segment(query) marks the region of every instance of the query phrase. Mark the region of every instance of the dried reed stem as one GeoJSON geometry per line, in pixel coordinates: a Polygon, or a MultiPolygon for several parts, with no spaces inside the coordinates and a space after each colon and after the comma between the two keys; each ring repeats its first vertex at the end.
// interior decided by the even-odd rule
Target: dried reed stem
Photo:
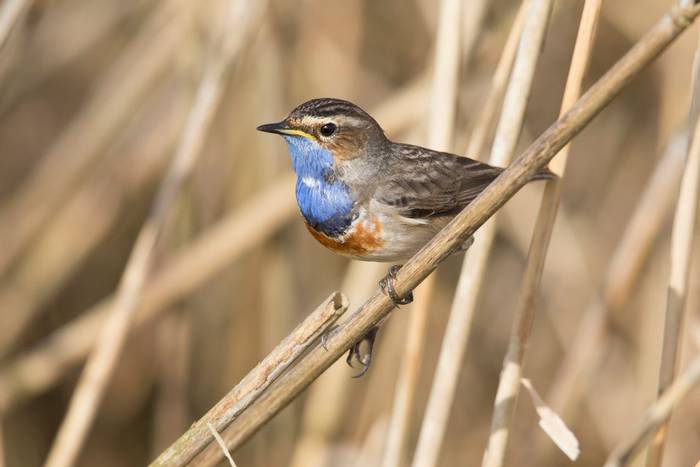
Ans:
{"type": "MultiPolygon", "coordinates": [[[[445,332],[425,414],[421,428],[413,465],[430,466],[436,464],[453,399],[472,320],[477,295],[471,288],[484,275],[478,273],[484,270],[491,246],[486,246],[472,249],[463,261],[463,265],[445,332]],[[477,271],[477,276],[472,276],[471,271],[477,271]]],[[[477,155],[482,153],[502,99],[514,61],[523,29],[527,2],[522,2],[497,67],[487,101],[474,129],[469,145],[468,155],[477,155]]],[[[483,230],[476,235],[482,238],[483,230]]]]}
{"type": "Polygon", "coordinates": [[[502,53],[494,73],[490,90],[469,140],[466,152],[467,157],[480,159],[495,124],[512,69],[525,21],[527,10],[527,0],[521,3],[514,20],[502,53]]]}
{"type": "Polygon", "coordinates": [[[420,294],[412,308],[405,339],[406,343],[402,353],[402,357],[395,389],[391,416],[388,428],[381,467],[396,467],[404,465],[403,460],[406,442],[410,430],[412,409],[414,404],[425,345],[428,319],[434,285],[434,280],[427,279],[417,290],[420,294]]]}
{"type": "Polygon", "coordinates": [[[224,84],[234,60],[252,29],[252,24],[260,13],[261,1],[257,4],[233,0],[226,21],[222,22],[214,43],[216,52],[208,62],[176,153],[160,187],[149,217],[142,227],[128,261],[116,294],[115,303],[99,336],[96,347],[88,359],[54,443],[50,450],[47,462],[48,467],[62,467],[74,464],[97,410],[112,373],[125,343],[133,315],[142,299],[142,293],[153,259],[156,246],[171,206],[175,200],[181,187],[191,172],[197,160],[205,136],[224,89],[224,84]]]}
{"type": "MultiPolygon", "coordinates": [[[[685,139],[675,135],[669,142],[665,151],[640,197],[625,231],[612,256],[604,283],[604,291],[596,295],[585,311],[574,338],[569,342],[561,365],[546,399],[563,419],[572,419],[579,400],[585,395],[596,366],[605,348],[604,335],[607,314],[622,307],[632,293],[634,284],[642,266],[674,205],[685,157],[685,139]]],[[[543,458],[548,455],[544,453],[554,445],[548,442],[543,444],[540,440],[534,450],[543,458]]]]}
{"type": "MultiPolygon", "coordinates": [[[[688,146],[689,150],[681,183],[673,226],[670,253],[670,272],[667,298],[663,342],[657,395],[663,394],[673,381],[677,372],[680,356],[679,347],[682,340],[685,318],[685,307],[687,300],[691,261],[692,257],[700,186],[700,121],[691,102],[689,116],[690,124],[696,123],[688,133],[688,146]]],[[[668,427],[668,421],[662,423],[648,450],[646,463],[647,467],[658,467],[662,465],[663,456],[668,427]]],[[[692,103],[700,102],[700,42],[695,54],[692,103]]]]}
{"type": "Polygon", "coordinates": [[[223,430],[245,410],[304,352],[316,343],[318,337],[325,333],[347,309],[349,303],[346,297],[336,291],[314,311],[238,384],[211,409],[195,423],[154,461],[149,465],[153,466],[183,466],[190,462],[192,458],[213,440],[208,425],[213,426],[219,433],[223,430]]]}
{"type": "MultiPolygon", "coordinates": [[[[295,200],[288,195],[293,186],[293,175],[289,174],[282,177],[230,215],[219,222],[163,266],[159,273],[149,280],[132,327],[137,328],[151,321],[161,313],[168,310],[178,300],[191,293],[243,254],[264,242],[290,220],[297,211],[295,200]]],[[[26,399],[44,391],[59,381],[69,369],[84,359],[96,343],[98,334],[114,305],[114,298],[110,297],[88,310],[79,318],[55,332],[34,349],[18,357],[0,370],[0,413],[5,412],[26,399]]]]}
{"type": "Polygon", "coordinates": [[[115,134],[133,114],[145,95],[163,73],[178,49],[187,29],[187,20],[190,15],[190,7],[185,7],[183,0],[169,0],[160,7],[123,54],[107,72],[105,76],[98,84],[95,92],[76,117],[62,133],[21,187],[0,210],[0,242],[4,245],[0,254],[0,275],[2,275],[55,212],[83,174],[102,153],[101,151],[115,134]]]}
{"type": "MultiPolygon", "coordinates": [[[[321,376],[311,387],[304,404],[301,434],[296,441],[290,467],[320,467],[328,464],[331,454],[329,445],[342,427],[344,422],[345,407],[350,398],[353,387],[348,381],[348,369],[344,360],[340,359],[321,376]]],[[[386,273],[386,266],[381,263],[375,263],[352,261],[346,271],[341,288],[351,303],[363,303],[374,291],[381,276],[386,273]]]]}
{"type": "MultiPolygon", "coordinates": [[[[653,26],[651,30],[566,113],[533,142],[505,171],[398,271],[395,283],[397,291],[401,296],[412,289],[430,274],[454,249],[468,238],[576,135],[617,95],[622,88],[685,30],[689,27],[700,12],[700,5],[675,6],[653,26]]],[[[376,291],[374,295],[358,309],[348,315],[333,335],[328,338],[326,349],[317,347],[309,351],[304,358],[272,384],[268,390],[230,425],[222,435],[230,449],[234,449],[296,397],[355,342],[393,310],[393,304],[382,292],[376,291]]],[[[195,465],[212,465],[220,460],[221,452],[209,446],[194,461],[195,465]]]]}
{"type": "MultiPolygon", "coordinates": [[[[457,86],[458,82],[461,44],[460,35],[463,0],[442,0],[440,4],[440,13],[435,51],[433,77],[430,98],[427,142],[428,146],[437,150],[447,151],[451,149],[458,92],[457,86]]],[[[398,467],[402,462],[404,448],[410,425],[410,415],[414,400],[422,360],[427,329],[428,314],[431,307],[434,284],[434,276],[430,276],[417,290],[418,297],[411,309],[405,348],[397,382],[394,401],[382,463],[382,467],[398,467]]]]}
{"type": "MultiPolygon", "coordinates": [[[[298,211],[294,198],[288,195],[294,182],[293,173],[280,178],[233,213],[209,229],[162,268],[159,273],[149,280],[138,312],[135,318],[134,327],[138,327],[152,320],[178,300],[192,292],[247,251],[261,244],[290,220],[298,211]]],[[[85,358],[96,341],[97,335],[114,303],[113,298],[109,297],[45,339],[37,348],[21,355],[0,369],[0,413],[37,394],[46,390],[60,380],[68,370],[85,358]]],[[[397,131],[418,116],[413,112],[401,111],[402,108],[417,109],[416,103],[423,96],[424,81],[420,78],[390,97],[373,112],[383,123],[387,131],[397,131]]]]}
{"type": "Polygon", "coordinates": [[[428,146],[441,150],[448,150],[453,138],[457,96],[458,75],[460,58],[460,24],[462,4],[462,0],[441,0],[433,76],[430,94],[428,118],[429,123],[427,141],[428,146]]]}
{"type": "Polygon", "coordinates": [[[32,0],[6,0],[0,8],[0,51],[4,48],[11,31],[18,19],[29,6],[32,0]]]}
{"type": "Polygon", "coordinates": [[[151,431],[151,448],[149,452],[154,456],[161,452],[189,426],[192,420],[188,397],[191,386],[190,376],[193,368],[191,361],[193,350],[193,317],[185,310],[179,307],[176,312],[166,315],[159,322],[155,334],[155,349],[157,365],[155,391],[157,395],[154,402],[153,413],[154,422],[151,431]]]}
{"type": "Polygon", "coordinates": [[[226,447],[224,440],[216,430],[216,429],[210,422],[207,426],[215,440],[220,447],[224,455],[228,461],[231,467],[237,467],[229,451],[226,447]]]}
{"type": "MultiPolygon", "coordinates": [[[[532,86],[538,59],[546,33],[553,2],[546,0],[532,0],[527,3],[529,10],[516,56],[510,83],[503,104],[501,119],[497,128],[490,161],[494,165],[507,165],[512,157],[520,134],[525,116],[525,110],[532,86]]],[[[476,301],[486,268],[486,264],[496,232],[496,227],[493,219],[486,225],[487,229],[478,235],[474,246],[479,250],[475,255],[475,262],[466,262],[464,267],[465,275],[464,282],[466,288],[473,287],[469,292],[465,313],[470,320],[474,313],[476,301]]],[[[482,463],[486,466],[499,465],[503,462],[500,456],[501,445],[505,445],[505,437],[494,429],[496,420],[498,420],[500,398],[496,395],[496,404],[491,433],[482,463]]],[[[438,459],[435,451],[433,463],[438,459]]]]}
{"type": "Polygon", "coordinates": [[[0,418],[0,467],[6,467],[6,455],[5,442],[4,427],[5,423],[6,423],[4,419],[0,418]]]}
{"type": "MultiPolygon", "coordinates": [[[[344,361],[338,361],[313,385],[305,402],[302,423],[302,433],[295,445],[290,465],[294,467],[320,466],[326,464],[329,454],[328,444],[341,428],[344,422],[343,410],[348,399],[352,386],[347,384],[347,368],[344,361]]],[[[388,98],[371,112],[388,133],[398,132],[422,115],[423,102],[426,92],[427,80],[421,76],[388,98]]],[[[361,303],[371,295],[386,266],[380,263],[353,262],[348,267],[341,288],[349,298],[351,303],[361,303]]]]}
{"type": "Polygon", "coordinates": [[[30,73],[26,73],[21,67],[17,70],[21,78],[4,92],[0,104],[0,113],[5,113],[16,108],[19,103],[60,71],[66,65],[88,51],[115,32],[116,28],[128,17],[139,10],[147,0],[138,0],[134,2],[118,2],[103,4],[92,2],[80,4],[67,4],[63,3],[53,4],[47,9],[42,3],[38,8],[43,21],[52,24],[47,28],[32,29],[29,49],[25,53],[27,57],[42,56],[42,60],[35,60],[35,69],[30,73]],[[64,41],[65,30],[72,30],[75,23],[81,26],[79,35],[73,36],[69,44],[64,41]]]}
{"type": "Polygon", "coordinates": [[[184,99],[174,99],[171,91],[166,96],[172,111],[167,115],[154,118],[154,124],[144,126],[144,136],[139,138],[118,157],[114,157],[70,197],[52,217],[25,255],[17,263],[12,274],[0,287],[0,309],[13,309],[13,314],[0,315],[0,359],[8,354],[27,329],[41,316],[44,307],[77,271],[88,255],[98,247],[119,219],[119,215],[133,194],[157,178],[164,170],[181,128],[186,107],[184,99]],[[124,176],[115,177],[119,167],[129,167],[124,176]],[[90,225],[85,225],[83,219],[91,219],[90,225]],[[61,242],[61,248],[56,247],[57,242],[61,242]]]}
{"type": "Polygon", "coordinates": [[[603,467],[620,467],[630,463],[641,450],[663,423],[667,421],[673,408],[700,382],[700,356],[696,356],[686,371],[682,374],[668,387],[657,401],[649,407],[642,422],[613,450],[603,467]]]}
{"type": "MultiPolygon", "coordinates": [[[[510,428],[518,397],[525,354],[534,319],[534,303],[538,292],[547,251],[559,203],[561,191],[561,178],[556,178],[547,182],[541,203],[528,255],[528,259],[519,297],[508,347],[499,383],[491,429],[491,436],[483,464],[484,467],[495,467],[503,465],[510,428]]],[[[564,114],[568,109],[572,107],[580,95],[583,80],[592,49],[602,2],[601,0],[587,0],[584,7],[566,85],[560,114],[564,114]]],[[[566,145],[549,166],[558,176],[563,177],[569,152],[570,145],[566,145]]]]}
{"type": "Polygon", "coordinates": [[[469,2],[465,2],[461,9],[461,29],[462,47],[461,45],[462,55],[461,60],[464,66],[468,66],[477,48],[477,43],[481,33],[485,17],[491,3],[484,0],[476,0],[469,2]]]}

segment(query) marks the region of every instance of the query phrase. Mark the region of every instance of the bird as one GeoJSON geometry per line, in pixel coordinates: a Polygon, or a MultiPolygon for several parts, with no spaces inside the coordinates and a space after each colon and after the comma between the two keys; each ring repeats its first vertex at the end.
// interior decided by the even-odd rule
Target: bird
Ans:
{"type": "MultiPolygon", "coordinates": [[[[281,135],[286,142],[296,176],[295,193],[298,207],[307,229],[316,240],[331,251],[357,260],[395,263],[379,285],[397,307],[411,302],[413,297],[411,292],[402,297],[396,293],[393,282],[401,264],[411,257],[454,217],[480,194],[504,169],[466,157],[390,140],[376,120],[360,107],[348,101],[334,98],[316,98],[298,105],[282,121],[258,126],[258,131],[281,135]]],[[[370,366],[378,324],[350,348],[346,362],[351,366],[354,358],[362,367],[361,377],[370,366]],[[367,342],[368,350],[363,354],[360,345],[367,342]]],[[[551,179],[556,175],[544,168],[533,176],[532,180],[551,179]]],[[[457,250],[466,250],[471,243],[471,238],[457,250]]]]}

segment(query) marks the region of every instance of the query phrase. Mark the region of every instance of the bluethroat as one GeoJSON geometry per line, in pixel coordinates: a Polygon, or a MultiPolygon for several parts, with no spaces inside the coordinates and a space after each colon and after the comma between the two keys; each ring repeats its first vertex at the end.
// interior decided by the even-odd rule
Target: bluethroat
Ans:
{"type": "MultiPolygon", "coordinates": [[[[323,98],[308,101],[298,106],[281,122],[258,126],[257,130],[281,135],[286,140],[296,176],[296,199],[307,228],[312,236],[331,251],[359,260],[402,263],[412,256],[504,170],[469,158],[412,145],[390,141],[378,123],[365,111],[350,102],[337,99],[323,98]]],[[[376,327],[350,349],[347,359],[349,365],[355,358],[363,367],[360,377],[369,368],[376,327]],[[369,344],[366,353],[360,352],[362,342],[369,344]]],[[[412,293],[401,298],[395,291],[393,281],[399,266],[392,266],[380,285],[396,306],[412,302],[412,293]]],[[[554,175],[544,169],[532,179],[549,179],[554,175]]],[[[461,250],[468,248],[469,241],[461,250]]]]}

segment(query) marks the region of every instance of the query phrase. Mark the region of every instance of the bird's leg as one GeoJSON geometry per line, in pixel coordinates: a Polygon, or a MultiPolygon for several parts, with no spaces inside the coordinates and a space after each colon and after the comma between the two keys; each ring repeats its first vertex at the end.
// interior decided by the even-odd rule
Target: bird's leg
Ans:
{"type": "Polygon", "coordinates": [[[474,242],[474,236],[472,235],[465,241],[461,244],[456,247],[454,253],[460,252],[465,252],[471,247],[474,242]]]}
{"type": "Polygon", "coordinates": [[[356,375],[352,378],[358,378],[363,376],[368,370],[372,360],[372,354],[374,343],[379,326],[375,326],[349,349],[346,362],[350,367],[353,367],[352,363],[354,359],[364,368],[356,375]],[[364,342],[367,342],[367,348],[366,353],[362,354],[361,347],[364,342]]]}
{"type": "Polygon", "coordinates": [[[397,273],[400,269],[400,265],[394,265],[390,267],[387,275],[379,282],[379,286],[384,293],[389,296],[394,304],[397,308],[401,305],[410,304],[413,300],[413,292],[408,292],[405,297],[400,297],[397,293],[394,286],[394,282],[397,273]]]}
{"type": "MultiPolygon", "coordinates": [[[[352,363],[354,359],[364,368],[353,378],[358,378],[364,375],[368,370],[372,360],[372,354],[374,343],[379,325],[374,327],[349,349],[346,361],[349,366],[353,367],[352,363]],[[367,344],[367,350],[363,355],[361,347],[365,341],[367,344]]],[[[395,306],[410,304],[413,300],[413,295],[411,291],[404,297],[400,297],[396,291],[393,283],[400,266],[394,265],[390,267],[387,276],[380,281],[379,284],[382,291],[390,297],[395,306]]]]}

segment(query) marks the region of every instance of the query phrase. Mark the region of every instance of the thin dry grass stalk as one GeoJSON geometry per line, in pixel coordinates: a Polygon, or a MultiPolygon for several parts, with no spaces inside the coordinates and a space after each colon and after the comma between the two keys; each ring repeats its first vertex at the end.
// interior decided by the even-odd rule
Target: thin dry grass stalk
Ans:
{"type": "MultiPolygon", "coordinates": [[[[290,464],[291,467],[324,467],[330,459],[332,441],[344,424],[345,406],[350,397],[353,386],[348,384],[346,363],[340,359],[320,377],[310,389],[304,404],[301,434],[296,442],[290,464]]],[[[361,303],[372,294],[381,276],[387,270],[383,263],[375,263],[352,261],[349,265],[344,277],[341,288],[351,303],[361,303]]]]}
{"type": "MultiPolygon", "coordinates": [[[[401,295],[412,289],[430,274],[455,248],[466,240],[540,169],[611,101],[624,86],[692,24],[700,12],[700,5],[675,6],[654,25],[652,29],[565,114],[529,146],[502,174],[397,272],[396,291],[401,295]]],[[[233,449],[250,436],[299,394],[354,343],[393,310],[393,304],[382,292],[376,291],[374,295],[358,309],[348,315],[329,339],[325,348],[319,347],[312,349],[293,367],[272,384],[268,390],[227,428],[223,434],[229,449],[233,449]]],[[[193,460],[194,465],[212,465],[220,460],[221,452],[210,446],[193,460]]]]}
{"type": "Polygon", "coordinates": [[[0,51],[4,48],[11,31],[18,19],[31,4],[31,0],[6,0],[0,8],[0,51]]]}
{"type": "Polygon", "coordinates": [[[603,467],[621,467],[630,463],[643,448],[662,424],[667,421],[674,407],[679,404],[690,391],[700,383],[700,356],[696,356],[685,372],[676,379],[664,392],[659,399],[650,406],[641,422],[612,452],[603,467]]]}
{"type": "Polygon", "coordinates": [[[427,145],[440,150],[447,150],[451,144],[453,138],[457,96],[457,88],[460,57],[460,24],[462,4],[462,0],[442,0],[440,10],[433,76],[429,103],[427,145]]]}
{"type": "Polygon", "coordinates": [[[461,24],[462,50],[462,55],[461,60],[464,66],[469,64],[477,49],[477,43],[481,33],[485,17],[491,4],[485,0],[477,0],[470,2],[465,2],[466,8],[463,5],[461,16],[462,20],[461,24]]]}
{"type": "Polygon", "coordinates": [[[210,423],[208,423],[207,426],[215,440],[220,447],[230,466],[233,467],[237,467],[237,466],[225,444],[224,440],[216,430],[216,428],[210,423]]]}
{"type": "Polygon", "coordinates": [[[527,1],[523,1],[514,20],[493,77],[490,90],[469,140],[466,155],[472,158],[480,158],[486,146],[488,138],[493,130],[508,82],[515,58],[527,13],[527,1]]]}
{"type": "MultiPolygon", "coordinates": [[[[613,254],[604,280],[604,291],[598,294],[584,312],[582,322],[578,325],[575,337],[568,344],[564,358],[547,396],[547,400],[562,418],[572,420],[580,398],[585,396],[599,359],[605,352],[604,336],[607,316],[624,305],[634,290],[633,286],[643,265],[673,208],[685,158],[685,136],[675,135],[670,141],[641,196],[622,237],[613,254]]],[[[549,456],[552,444],[544,441],[544,437],[539,437],[534,451],[543,459],[549,456]]]]}
{"type": "Polygon", "coordinates": [[[522,378],[521,383],[526,389],[529,395],[539,419],[539,425],[570,460],[576,461],[580,453],[579,441],[566,425],[562,419],[543,401],[529,379],[522,378]]]}
{"type": "MultiPolygon", "coordinates": [[[[680,355],[679,348],[682,341],[684,325],[686,319],[685,312],[687,297],[698,205],[698,196],[700,196],[700,126],[699,119],[692,104],[689,114],[690,125],[695,122],[694,131],[688,131],[689,150],[681,183],[673,226],[670,251],[670,273],[668,287],[664,330],[658,387],[658,395],[663,394],[673,381],[676,374],[680,355]]],[[[665,443],[667,435],[668,423],[664,422],[650,445],[647,456],[646,467],[659,467],[662,463],[665,443]]],[[[694,70],[693,97],[692,102],[698,102],[700,98],[700,43],[695,55],[694,70]]]]}
{"type": "MultiPolygon", "coordinates": [[[[524,119],[524,114],[534,77],[536,65],[545,35],[548,20],[553,2],[547,0],[539,2],[532,1],[527,3],[530,9],[519,44],[512,75],[504,99],[503,108],[494,141],[490,163],[499,166],[507,165],[513,156],[524,119]]],[[[439,386],[431,395],[429,411],[425,417],[439,416],[437,420],[425,418],[431,421],[422,426],[428,431],[422,431],[415,457],[413,462],[413,466],[430,466],[436,463],[447,417],[445,403],[450,404],[452,397],[443,398],[442,387],[451,386],[453,393],[456,374],[444,376],[446,353],[441,353],[442,367],[435,376],[444,378],[445,386],[439,386]]],[[[473,287],[469,294],[470,299],[466,303],[461,303],[462,307],[457,318],[473,316],[473,311],[487,260],[495,234],[495,221],[492,219],[477,236],[471,253],[465,263],[463,278],[459,278],[463,286],[469,277],[469,286],[473,287]]],[[[456,332],[468,333],[469,323],[459,329],[448,326],[445,345],[452,345],[456,339],[456,332]]]]}
{"type": "MultiPolygon", "coordinates": [[[[453,140],[455,113],[457,106],[460,47],[462,43],[460,39],[463,0],[441,0],[435,52],[433,77],[430,98],[427,143],[430,148],[449,151],[453,140]]],[[[412,307],[406,344],[395,392],[395,396],[382,463],[383,467],[397,467],[401,464],[406,440],[410,425],[410,415],[422,360],[427,329],[428,314],[432,304],[432,297],[434,286],[434,275],[422,284],[417,292],[419,296],[412,307]]]]}
{"type": "Polygon", "coordinates": [[[22,77],[4,92],[0,100],[0,114],[15,108],[26,97],[57,74],[65,66],[100,43],[100,41],[110,37],[121,22],[139,10],[147,0],[137,0],[132,2],[121,2],[107,3],[91,2],[84,4],[53,3],[48,8],[40,4],[41,15],[40,26],[32,28],[25,57],[33,57],[42,56],[41,60],[32,60],[35,67],[30,73],[26,73],[20,65],[15,71],[22,77]],[[72,37],[70,41],[64,40],[66,30],[73,30],[76,24],[80,25],[80,34],[72,37]]]}
{"type": "MultiPolygon", "coordinates": [[[[295,467],[320,466],[325,464],[330,454],[329,444],[344,424],[343,411],[351,389],[346,380],[347,372],[345,362],[338,361],[313,386],[305,402],[302,423],[302,432],[295,446],[290,465],[295,467]]],[[[398,132],[420,116],[427,85],[427,79],[421,76],[386,100],[378,107],[371,112],[383,125],[389,133],[398,132]]],[[[362,302],[371,295],[386,266],[380,263],[351,262],[343,280],[341,288],[349,298],[351,303],[362,302]]]]}
{"type": "MultiPolygon", "coordinates": [[[[482,275],[473,276],[470,271],[483,271],[491,248],[482,246],[481,248],[472,248],[463,262],[463,266],[442,344],[433,383],[421,428],[413,465],[429,466],[436,463],[453,399],[472,320],[477,294],[471,289],[482,275]]],[[[486,103],[472,134],[467,154],[474,156],[482,153],[502,99],[515,58],[525,21],[527,2],[522,2],[497,67],[486,103]]]]}
{"type": "Polygon", "coordinates": [[[156,459],[151,463],[151,467],[162,466],[183,466],[190,462],[192,458],[213,440],[208,426],[212,426],[219,432],[223,430],[245,410],[303,353],[316,343],[317,339],[331,328],[339,317],[346,311],[349,303],[345,295],[335,292],[314,311],[261,362],[234,388],[156,459]]]}
{"type": "Polygon", "coordinates": [[[0,467],[5,467],[6,465],[5,441],[4,428],[5,421],[1,419],[0,420],[0,467]]]}
{"type": "MultiPolygon", "coordinates": [[[[137,328],[153,319],[183,297],[191,293],[247,251],[263,243],[291,219],[298,211],[294,198],[289,195],[294,183],[294,176],[290,174],[281,177],[262,192],[246,203],[235,212],[208,229],[204,234],[170,261],[148,283],[132,328],[137,328]]],[[[79,318],[55,332],[32,350],[18,357],[0,369],[0,414],[16,405],[56,384],[71,368],[84,359],[95,343],[97,336],[115,300],[110,297],[83,313],[79,318]]],[[[373,112],[383,123],[387,131],[396,131],[417,117],[418,112],[401,111],[402,108],[415,109],[421,108],[416,103],[422,98],[425,82],[420,78],[389,98],[373,112]]]]}
{"type": "Polygon", "coordinates": [[[401,364],[395,389],[391,416],[388,428],[381,467],[397,467],[403,465],[405,447],[411,424],[411,415],[419,380],[419,375],[425,349],[425,345],[428,317],[434,285],[432,281],[427,281],[416,290],[421,293],[412,310],[405,337],[406,344],[402,353],[401,364]]]}
{"type": "Polygon", "coordinates": [[[173,99],[171,89],[159,102],[167,98],[172,112],[154,119],[153,125],[146,125],[144,134],[117,157],[113,157],[102,167],[61,206],[34,242],[30,251],[19,260],[11,275],[0,287],[0,309],[13,309],[13,314],[0,315],[0,359],[8,354],[27,329],[42,315],[43,308],[69,280],[88,256],[108,234],[119,219],[119,215],[133,195],[162,173],[176,141],[186,113],[186,103],[184,99],[173,99]],[[87,225],[81,221],[88,218],[92,221],[87,225]]]}
{"type": "Polygon", "coordinates": [[[74,464],[97,411],[106,387],[126,341],[132,317],[141,301],[145,283],[154,258],[155,248],[172,205],[196,162],[209,125],[223,93],[225,81],[236,57],[256,24],[264,6],[262,2],[249,3],[242,0],[232,2],[228,15],[214,40],[215,53],[208,62],[176,153],[160,187],[148,219],[142,227],[128,261],[116,294],[115,303],[99,336],[96,347],[88,359],[48,457],[47,467],[62,467],[74,464]]]}
{"type": "Polygon", "coordinates": [[[154,420],[151,432],[151,455],[155,456],[168,446],[172,440],[182,433],[191,422],[191,413],[189,406],[190,375],[192,370],[191,359],[193,351],[192,338],[193,316],[181,309],[176,312],[165,316],[159,321],[155,336],[157,368],[155,375],[157,379],[155,391],[157,395],[154,402],[153,415],[154,420]]]}
{"type": "Polygon", "coordinates": [[[105,76],[98,84],[95,92],[76,117],[62,133],[20,189],[0,208],[0,242],[4,245],[0,255],[0,275],[7,271],[17,257],[56,211],[70,191],[74,189],[82,174],[94,163],[110,140],[132,115],[146,94],[164,72],[178,50],[186,31],[191,10],[180,0],[169,0],[160,7],[123,54],[107,72],[105,76]]]}
{"type": "MultiPolygon", "coordinates": [[[[510,339],[498,387],[490,438],[483,466],[494,467],[503,465],[509,433],[520,387],[523,372],[522,368],[526,350],[534,319],[534,304],[541,280],[545,259],[555,220],[561,193],[561,178],[548,180],[543,196],[531,243],[510,339]]],[[[572,107],[580,95],[582,84],[591,54],[602,2],[601,0],[587,0],[584,7],[561,108],[561,115],[572,107]]],[[[550,165],[551,170],[559,176],[563,177],[569,152],[570,145],[566,145],[550,165]]]]}
{"type": "MultiPolygon", "coordinates": [[[[297,211],[295,200],[288,195],[294,182],[293,176],[289,174],[282,177],[242,206],[234,213],[223,219],[164,265],[154,277],[149,280],[131,329],[139,328],[170,308],[176,301],[191,293],[243,254],[264,242],[290,220],[297,211]]],[[[0,370],[0,413],[7,411],[18,404],[56,384],[68,371],[84,359],[96,343],[97,336],[114,304],[114,297],[109,297],[42,341],[38,347],[16,358],[0,370]]]]}

